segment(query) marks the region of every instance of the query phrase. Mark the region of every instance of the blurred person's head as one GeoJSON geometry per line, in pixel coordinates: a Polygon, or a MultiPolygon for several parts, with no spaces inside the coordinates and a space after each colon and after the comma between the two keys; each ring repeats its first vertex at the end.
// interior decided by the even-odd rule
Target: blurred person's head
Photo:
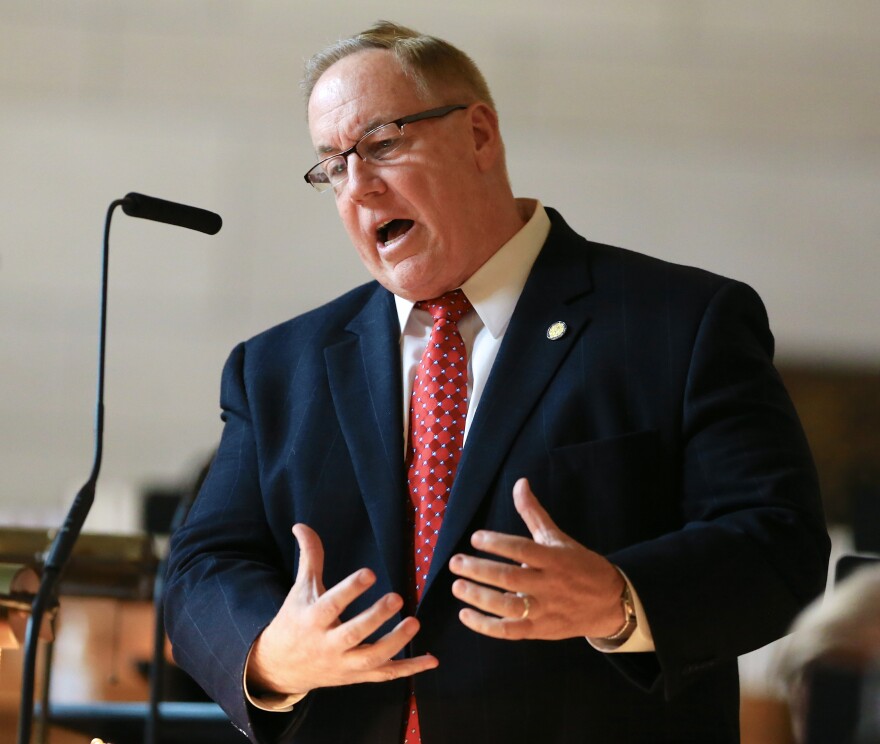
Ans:
{"type": "MultiPolygon", "coordinates": [[[[829,596],[817,599],[798,616],[779,660],[779,675],[789,695],[794,732],[798,741],[805,742],[808,732],[808,721],[814,720],[817,706],[834,705],[837,716],[845,716],[842,706],[851,706],[853,717],[857,717],[861,681],[866,671],[875,666],[880,658],[880,566],[871,566],[860,570],[836,586],[829,596]]],[[[841,738],[836,741],[847,741],[838,730],[841,738]]]]}

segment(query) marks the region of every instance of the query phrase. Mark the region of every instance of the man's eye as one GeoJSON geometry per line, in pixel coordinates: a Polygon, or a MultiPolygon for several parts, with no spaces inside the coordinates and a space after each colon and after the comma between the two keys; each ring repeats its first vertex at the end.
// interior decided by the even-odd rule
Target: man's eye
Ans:
{"type": "Polygon", "coordinates": [[[336,179],[346,174],[347,166],[346,160],[342,158],[336,158],[325,163],[324,169],[329,179],[336,179]]]}
{"type": "Polygon", "coordinates": [[[381,160],[386,158],[400,147],[402,138],[393,136],[389,137],[385,137],[366,143],[366,154],[368,158],[375,160],[381,160]]]}

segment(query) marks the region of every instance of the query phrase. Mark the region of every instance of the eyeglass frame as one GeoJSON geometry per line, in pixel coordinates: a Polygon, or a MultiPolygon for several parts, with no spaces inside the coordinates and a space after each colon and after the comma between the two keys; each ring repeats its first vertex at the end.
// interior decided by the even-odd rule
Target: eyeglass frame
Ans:
{"type": "MultiPolygon", "coordinates": [[[[427,110],[378,125],[366,132],[347,150],[327,156],[316,163],[304,175],[304,180],[312,188],[320,193],[332,190],[336,187],[330,183],[327,188],[321,189],[309,179],[309,175],[323,164],[337,157],[342,157],[346,162],[351,154],[357,154],[365,163],[368,159],[359,153],[357,149],[360,144],[379,129],[394,124],[403,135],[403,127],[407,124],[428,119],[444,117],[457,110],[468,109],[466,104],[455,104],[427,110]]],[[[348,176],[346,171],[346,177],[340,184],[347,180],[348,176]]],[[[371,162],[382,162],[380,160],[371,162]]]]}

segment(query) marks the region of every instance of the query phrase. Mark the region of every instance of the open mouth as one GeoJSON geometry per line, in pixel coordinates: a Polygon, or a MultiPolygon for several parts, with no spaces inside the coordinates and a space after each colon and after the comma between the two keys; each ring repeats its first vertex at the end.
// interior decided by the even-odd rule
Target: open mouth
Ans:
{"type": "Polygon", "coordinates": [[[377,237],[380,242],[386,246],[405,235],[413,226],[414,221],[406,219],[393,219],[377,227],[377,237]]]}

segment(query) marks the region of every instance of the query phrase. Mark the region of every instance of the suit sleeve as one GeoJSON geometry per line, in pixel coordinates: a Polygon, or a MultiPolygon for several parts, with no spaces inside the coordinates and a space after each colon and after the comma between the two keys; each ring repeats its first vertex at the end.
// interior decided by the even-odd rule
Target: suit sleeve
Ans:
{"type": "Polygon", "coordinates": [[[715,292],[705,309],[695,337],[684,391],[681,432],[680,496],[683,528],[667,535],[617,551],[607,557],[624,571],[637,589],[649,619],[656,649],[654,654],[617,655],[612,662],[641,683],[661,680],[668,698],[704,670],[783,636],[794,616],[824,585],[829,549],[816,476],[809,448],[795,410],[772,363],[773,341],[762,302],[748,286],[728,281],[715,292]]]}
{"type": "Polygon", "coordinates": [[[279,610],[292,582],[285,570],[260,497],[258,455],[244,379],[245,345],[234,348],[224,368],[221,389],[222,417],[225,424],[219,448],[205,482],[185,522],[172,538],[165,592],[165,620],[176,660],[224,710],[235,726],[255,742],[288,739],[307,705],[303,704],[292,714],[263,713],[247,703],[243,688],[244,670],[250,646],[279,610]]]}

